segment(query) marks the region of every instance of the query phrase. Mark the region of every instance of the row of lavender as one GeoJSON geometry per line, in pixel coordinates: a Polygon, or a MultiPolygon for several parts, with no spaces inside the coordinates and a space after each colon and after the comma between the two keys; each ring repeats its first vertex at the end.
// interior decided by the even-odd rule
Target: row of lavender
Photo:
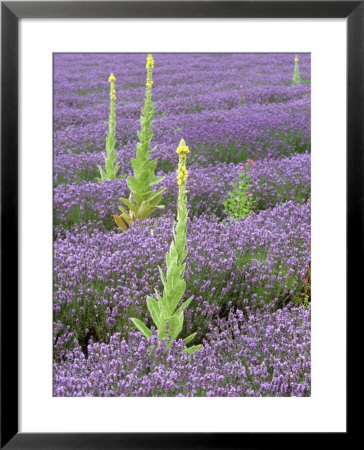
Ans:
{"type": "MultiPolygon", "coordinates": [[[[96,182],[84,182],[80,184],[60,184],[54,188],[54,225],[69,228],[76,224],[93,222],[92,226],[101,229],[115,229],[113,216],[117,211],[119,197],[128,197],[128,191],[125,179],[101,184],[96,182]]],[[[288,158],[282,158],[274,161],[265,159],[258,161],[250,168],[251,178],[251,190],[254,194],[257,210],[266,209],[274,206],[279,203],[291,200],[301,203],[306,201],[310,196],[310,173],[311,161],[310,154],[295,154],[288,158]]],[[[190,175],[188,185],[188,199],[191,216],[197,216],[203,213],[225,217],[223,202],[231,188],[232,184],[237,178],[241,165],[218,163],[204,167],[193,165],[189,171],[190,175]]],[[[164,199],[165,209],[155,215],[175,215],[176,211],[175,201],[177,190],[174,172],[169,172],[160,186],[166,188],[164,199]]]]}
{"type": "Polygon", "coordinates": [[[119,233],[111,217],[117,210],[118,198],[128,196],[125,180],[96,183],[97,165],[101,163],[107,123],[107,101],[105,73],[113,71],[120,83],[119,102],[116,107],[118,120],[116,132],[119,162],[123,173],[130,174],[130,157],[134,156],[138,116],[142,103],[143,55],[118,55],[55,55],[54,220],[54,395],[96,395],[107,396],[140,395],[254,395],[310,395],[310,312],[307,301],[310,254],[310,63],[308,55],[300,55],[302,83],[292,87],[292,55],[156,55],[155,86],[152,90],[158,113],[153,126],[159,174],[166,176],[162,186],[167,188],[163,199],[166,209],[124,233],[119,233]],[[192,159],[188,184],[189,215],[186,269],[187,295],[194,297],[185,317],[183,336],[197,330],[197,341],[204,344],[204,349],[192,356],[182,354],[182,341],[178,341],[169,349],[156,345],[155,336],[149,343],[131,328],[129,317],[149,318],[144,298],[155,289],[161,290],[158,268],[162,263],[172,235],[172,220],[176,213],[175,147],[182,134],[190,146],[192,159]],[[227,220],[223,203],[242,165],[249,156],[257,160],[251,168],[251,189],[256,211],[243,221],[227,220]]]}
{"type": "Polygon", "coordinates": [[[311,374],[310,347],[310,311],[303,308],[288,306],[272,314],[267,310],[259,311],[246,319],[240,312],[230,313],[226,320],[219,320],[206,337],[203,348],[199,353],[192,356],[182,353],[183,341],[175,341],[170,349],[166,349],[165,343],[159,344],[156,334],[148,341],[138,333],[130,332],[126,342],[118,332],[112,336],[109,344],[95,344],[89,346],[89,354],[87,362],[80,348],[69,354],[68,359],[62,364],[54,363],[54,396],[172,396],[176,397],[193,396],[250,396],[254,397],[273,396],[292,396],[301,397],[310,395],[311,374]]]}
{"type": "MultiPolygon", "coordinates": [[[[191,161],[202,166],[217,162],[239,162],[245,159],[277,158],[281,156],[288,156],[295,152],[303,153],[310,150],[310,99],[306,98],[299,101],[294,100],[287,102],[265,106],[255,105],[240,105],[228,111],[216,111],[202,110],[198,112],[175,115],[168,115],[164,118],[155,120],[154,129],[156,149],[154,154],[159,160],[159,169],[166,173],[174,168],[174,148],[182,137],[191,145],[191,161]]],[[[67,132],[55,132],[55,142],[56,150],[54,161],[54,179],[56,184],[67,182],[79,182],[96,179],[95,164],[101,164],[107,125],[107,110],[104,106],[100,116],[105,117],[105,123],[96,125],[92,123],[86,126],[80,125],[68,128],[67,132]],[[58,146],[63,151],[57,151],[58,146]]],[[[135,155],[136,131],[139,125],[138,119],[130,120],[118,120],[116,126],[116,139],[118,143],[118,158],[123,173],[130,173],[130,157],[135,155]]],[[[117,117],[123,118],[123,112],[117,109],[117,117]]],[[[88,114],[83,110],[77,114],[88,114]]]]}

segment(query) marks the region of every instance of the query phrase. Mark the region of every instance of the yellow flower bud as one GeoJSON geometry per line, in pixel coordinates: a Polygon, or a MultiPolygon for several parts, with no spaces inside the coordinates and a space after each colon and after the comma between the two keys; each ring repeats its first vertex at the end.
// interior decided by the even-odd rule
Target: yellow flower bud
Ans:
{"type": "Polygon", "coordinates": [[[111,73],[109,77],[109,82],[111,83],[116,81],[114,80],[116,80],[114,75],[111,73]]]}

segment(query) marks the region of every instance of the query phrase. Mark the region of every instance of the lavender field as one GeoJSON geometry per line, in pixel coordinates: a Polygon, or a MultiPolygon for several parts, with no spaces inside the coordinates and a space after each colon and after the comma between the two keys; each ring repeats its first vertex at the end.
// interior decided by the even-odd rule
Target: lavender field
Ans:
{"type": "Polygon", "coordinates": [[[54,239],[53,366],[54,396],[237,396],[306,397],[311,395],[311,290],[310,286],[311,178],[310,134],[311,130],[310,54],[54,54],[54,239]]]}

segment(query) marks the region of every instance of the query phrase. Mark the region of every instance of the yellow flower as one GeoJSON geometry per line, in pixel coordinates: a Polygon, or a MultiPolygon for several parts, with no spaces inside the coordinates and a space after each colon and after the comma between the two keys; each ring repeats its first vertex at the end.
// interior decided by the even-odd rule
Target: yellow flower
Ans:
{"type": "Polygon", "coordinates": [[[296,64],[299,60],[297,56],[296,56],[294,61],[295,61],[296,64]]]}
{"type": "Polygon", "coordinates": [[[178,154],[185,157],[185,155],[189,153],[189,147],[185,145],[181,145],[177,148],[176,153],[178,154]]]}
{"type": "Polygon", "coordinates": [[[150,68],[154,68],[154,62],[153,57],[152,55],[148,55],[146,67],[147,69],[150,68]]]}
{"type": "Polygon", "coordinates": [[[152,88],[153,82],[154,81],[149,81],[146,83],[146,88],[147,86],[150,90],[152,88]]]}
{"type": "Polygon", "coordinates": [[[188,171],[187,171],[185,166],[181,166],[177,172],[177,183],[180,185],[183,181],[183,183],[187,180],[188,176],[188,171]]]}
{"type": "Polygon", "coordinates": [[[111,73],[109,77],[109,82],[111,83],[116,81],[114,80],[116,80],[114,75],[111,73]]]}

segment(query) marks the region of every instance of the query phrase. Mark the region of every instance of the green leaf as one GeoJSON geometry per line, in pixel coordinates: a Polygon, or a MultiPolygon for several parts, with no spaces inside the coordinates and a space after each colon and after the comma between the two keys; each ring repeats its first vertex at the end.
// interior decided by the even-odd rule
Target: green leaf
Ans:
{"type": "Polygon", "coordinates": [[[136,211],[136,207],[135,205],[132,201],[122,197],[120,199],[121,203],[122,201],[135,215],[136,211]]]}
{"type": "Polygon", "coordinates": [[[153,203],[158,204],[162,196],[162,193],[166,190],[165,186],[164,188],[160,188],[156,190],[151,192],[152,193],[148,196],[148,200],[151,204],[153,203]]]}
{"type": "Polygon", "coordinates": [[[174,315],[168,320],[170,329],[169,333],[171,337],[172,341],[173,340],[177,339],[178,336],[182,330],[184,318],[183,313],[182,313],[178,315],[174,315]]]}
{"type": "MultiPolygon", "coordinates": [[[[185,291],[186,287],[186,282],[183,280],[178,280],[174,285],[171,291],[168,296],[168,300],[170,311],[173,313],[178,304],[181,300],[185,291]]],[[[167,286],[171,285],[170,284],[170,279],[167,279],[167,286]]]]}
{"type": "Polygon", "coordinates": [[[158,328],[159,328],[160,322],[160,309],[157,301],[153,298],[149,296],[147,296],[147,305],[153,320],[157,327],[158,328]]]}
{"type": "Polygon", "coordinates": [[[130,161],[131,163],[131,164],[135,171],[138,171],[140,169],[141,165],[141,161],[137,159],[133,158],[132,157],[130,161]]]}
{"type": "Polygon", "coordinates": [[[158,334],[159,340],[163,339],[168,337],[168,332],[167,334],[165,330],[166,328],[167,319],[163,319],[160,324],[160,327],[158,329],[158,334]]]}
{"type": "Polygon", "coordinates": [[[156,289],[154,289],[158,302],[163,302],[163,301],[162,297],[161,297],[156,289]]]}
{"type": "Polygon", "coordinates": [[[167,284],[165,276],[161,267],[159,265],[158,268],[160,273],[161,279],[164,287],[165,289],[167,284]]]}
{"type": "Polygon", "coordinates": [[[138,207],[141,205],[144,200],[144,196],[136,192],[134,192],[133,195],[135,201],[138,207]]]}
{"type": "Polygon", "coordinates": [[[142,322],[138,319],[134,318],[132,318],[132,321],[137,329],[148,339],[150,338],[152,334],[149,328],[142,322]]]}
{"type": "Polygon", "coordinates": [[[118,206],[118,207],[122,213],[124,215],[129,216],[129,214],[122,206],[118,206]]]}
{"type": "Polygon", "coordinates": [[[191,297],[183,303],[177,310],[175,314],[178,314],[184,311],[191,302],[193,298],[194,297],[191,297]]]}
{"type": "Polygon", "coordinates": [[[158,184],[166,178],[164,177],[156,177],[153,182],[150,183],[150,186],[154,186],[154,185],[158,184]]]}
{"type": "Polygon", "coordinates": [[[106,174],[105,172],[100,165],[98,165],[99,171],[101,176],[102,177],[97,179],[100,181],[104,181],[105,177],[106,179],[106,174]]]}
{"type": "Polygon", "coordinates": [[[130,176],[129,176],[127,180],[127,184],[130,190],[134,193],[136,193],[140,191],[140,183],[134,178],[130,176]]]}
{"type": "Polygon", "coordinates": [[[136,214],[137,218],[141,220],[145,220],[149,217],[153,210],[148,202],[145,201],[144,200],[138,209],[136,214]]]}
{"type": "Polygon", "coordinates": [[[197,333],[196,332],[190,335],[186,338],[184,339],[184,343],[187,344],[192,341],[195,337],[197,333]]]}
{"type": "Polygon", "coordinates": [[[151,173],[149,170],[144,169],[139,175],[138,183],[139,183],[140,188],[145,188],[141,190],[144,192],[149,188],[150,184],[149,179],[150,179],[152,174],[151,173]]]}
{"type": "Polygon", "coordinates": [[[202,344],[198,345],[192,346],[183,350],[183,353],[192,354],[193,354],[197,351],[201,350],[203,347],[203,345],[202,344]]]}

